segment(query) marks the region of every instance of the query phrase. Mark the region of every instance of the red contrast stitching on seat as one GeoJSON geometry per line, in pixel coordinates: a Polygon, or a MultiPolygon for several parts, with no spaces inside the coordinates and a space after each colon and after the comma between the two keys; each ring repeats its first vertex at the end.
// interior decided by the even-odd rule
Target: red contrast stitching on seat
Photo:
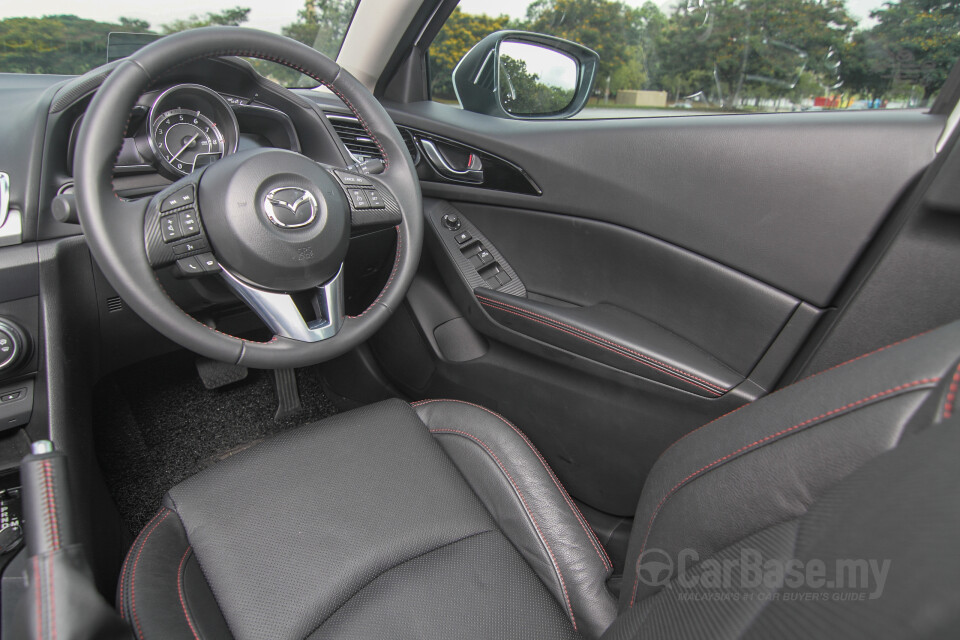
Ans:
{"type": "Polygon", "coordinates": [[[34,556],[33,560],[35,580],[36,602],[37,618],[36,622],[37,628],[37,637],[41,639],[44,637],[43,628],[43,613],[42,602],[41,581],[39,561],[39,556],[34,556]]]}
{"type": "Polygon", "coordinates": [[[396,254],[392,270],[387,282],[376,299],[361,313],[357,316],[350,316],[353,318],[360,318],[372,309],[384,296],[394,280],[399,266],[402,247],[402,231],[400,225],[395,228],[397,235],[397,245],[396,254]]]}
{"type": "Polygon", "coordinates": [[[177,576],[177,585],[179,598],[183,612],[193,635],[196,640],[201,640],[194,626],[193,622],[186,605],[183,590],[183,572],[185,563],[192,548],[189,544],[183,555],[179,564],[177,576]]]}
{"type": "Polygon", "coordinates": [[[138,637],[142,640],[144,638],[139,620],[136,611],[135,580],[138,564],[143,550],[148,540],[156,528],[170,515],[171,511],[167,509],[162,518],[157,521],[147,533],[133,563],[131,577],[131,610],[138,637]]]}
{"type": "Polygon", "coordinates": [[[573,610],[562,573],[559,565],[545,536],[539,526],[519,487],[503,464],[490,447],[474,435],[460,430],[439,428],[430,430],[431,433],[445,433],[456,434],[470,439],[478,444],[493,458],[513,487],[522,503],[549,555],[560,582],[564,597],[574,629],[578,630],[573,610]]]}
{"type": "Polygon", "coordinates": [[[661,509],[670,497],[689,482],[703,473],[740,454],[779,437],[838,414],[897,392],[912,388],[920,385],[936,383],[940,378],[926,378],[900,385],[884,391],[876,393],[838,408],[831,410],[782,430],[764,437],[739,448],[724,456],[719,458],[688,475],[673,486],[662,498],[655,508],[648,522],[635,567],[635,578],[629,607],[634,606],[639,579],[639,564],[655,520],[661,509]]]}
{"type": "Polygon", "coordinates": [[[56,640],[57,634],[56,625],[55,602],[55,587],[53,579],[53,565],[52,558],[46,558],[48,573],[48,580],[47,589],[49,604],[50,636],[51,640],[56,640]]]}
{"type": "Polygon", "coordinates": [[[491,307],[499,310],[568,334],[621,356],[638,362],[676,379],[704,390],[715,396],[723,395],[728,389],[714,385],[690,373],[663,363],[647,355],[578,328],[550,318],[507,304],[485,298],[477,294],[478,300],[485,306],[491,307]],[[630,352],[623,354],[620,350],[630,352]],[[536,318],[543,318],[546,322],[536,318]],[[567,329],[554,325],[561,325],[567,329]],[[677,375],[671,371],[681,374],[677,375]]]}
{"type": "Polygon", "coordinates": [[[52,468],[49,460],[43,460],[41,464],[44,480],[44,498],[48,519],[47,525],[49,529],[49,541],[52,551],[57,551],[60,547],[59,525],[55,499],[55,495],[53,489],[52,468]]]}
{"type": "Polygon", "coordinates": [[[163,508],[154,515],[134,541],[124,560],[120,577],[120,582],[119,605],[121,616],[125,618],[124,607],[124,583],[127,571],[131,558],[134,556],[133,551],[137,546],[145,532],[158,518],[168,510],[163,508]]]}
{"type": "MultiPolygon", "coordinates": [[[[765,397],[770,397],[802,382],[868,357],[927,334],[931,331],[928,330],[871,351],[816,373],[810,375],[770,394],[765,397]]],[[[661,457],[681,441],[700,430],[718,421],[751,405],[754,402],[748,402],[718,417],[683,435],[666,448],[660,457],[661,457]]]]}
{"type": "Polygon", "coordinates": [[[411,404],[416,407],[439,402],[447,402],[463,404],[477,408],[497,418],[512,429],[522,439],[538,458],[583,529],[606,569],[612,569],[612,563],[603,546],[596,537],[595,533],[567,492],[543,456],[524,433],[503,416],[483,406],[460,400],[439,399],[435,400],[426,400],[411,404]]]}
{"type": "Polygon", "coordinates": [[[846,361],[810,375],[792,384],[797,384],[804,381],[822,374],[847,365],[899,345],[914,339],[930,333],[931,329],[889,344],[846,361]]]}
{"type": "Polygon", "coordinates": [[[960,364],[958,366],[951,380],[951,381],[946,398],[943,413],[943,419],[951,418],[958,389],[960,386],[960,364]]]}

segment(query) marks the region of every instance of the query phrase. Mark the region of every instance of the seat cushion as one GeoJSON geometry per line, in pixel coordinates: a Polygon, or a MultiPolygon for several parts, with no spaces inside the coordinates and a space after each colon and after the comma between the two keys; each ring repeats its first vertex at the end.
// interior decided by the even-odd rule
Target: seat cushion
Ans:
{"type": "MultiPolygon", "coordinates": [[[[390,400],[291,431],[240,452],[178,485],[168,493],[163,508],[135,541],[122,570],[118,604],[139,637],[234,638],[379,637],[450,638],[576,637],[580,629],[595,637],[612,621],[616,609],[611,595],[598,603],[596,581],[602,584],[609,571],[573,512],[562,520],[547,520],[547,508],[570,499],[531,446],[515,461],[509,447],[489,445],[500,465],[479,472],[513,478],[504,484],[498,479],[486,483],[509,495],[494,499],[477,494],[478,477],[467,478],[408,404],[390,400]],[[583,541],[591,556],[561,551],[565,538],[583,541]],[[566,597],[555,597],[555,575],[565,574],[566,597]],[[525,511],[491,509],[490,503],[527,505],[525,511]],[[539,547],[526,536],[527,528],[539,532],[539,547]],[[526,530],[506,518],[527,518],[526,530]],[[534,566],[550,564],[552,572],[538,571],[534,566]]],[[[486,441],[524,439],[510,424],[498,420],[482,437],[486,441]]],[[[461,418],[456,422],[467,433],[473,420],[461,418]]],[[[463,405],[460,410],[490,416],[479,408],[463,405]]]]}

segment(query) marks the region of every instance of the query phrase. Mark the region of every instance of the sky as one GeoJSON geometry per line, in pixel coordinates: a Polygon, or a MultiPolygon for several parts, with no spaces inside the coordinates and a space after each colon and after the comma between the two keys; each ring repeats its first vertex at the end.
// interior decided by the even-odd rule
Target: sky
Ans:
{"type": "MultiPolygon", "coordinates": [[[[192,14],[218,11],[240,5],[252,9],[247,26],[278,32],[281,27],[295,21],[297,12],[303,5],[303,0],[164,0],[160,1],[132,0],[39,0],[29,3],[12,0],[0,0],[0,19],[8,17],[40,17],[44,15],[73,14],[83,17],[105,21],[114,21],[120,16],[143,19],[155,27],[170,21],[187,17],[192,14]]],[[[529,2],[525,0],[462,0],[460,7],[470,13],[486,13],[490,15],[508,14],[514,17],[522,17],[529,2]]],[[[846,0],[851,15],[862,20],[868,17],[869,11],[881,5],[883,0],[846,0]]],[[[665,11],[675,4],[675,0],[659,2],[665,11]]],[[[623,0],[629,5],[641,6],[646,0],[623,0]]],[[[388,2],[391,0],[365,0],[379,2],[388,2]]]]}

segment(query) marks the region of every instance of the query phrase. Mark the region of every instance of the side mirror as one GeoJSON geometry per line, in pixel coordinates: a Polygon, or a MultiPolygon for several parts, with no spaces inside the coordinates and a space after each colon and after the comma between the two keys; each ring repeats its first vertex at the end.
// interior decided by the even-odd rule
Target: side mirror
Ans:
{"type": "Polygon", "coordinates": [[[520,119],[555,118],[569,118],[582,110],[590,96],[599,61],[598,53],[579,44],[555,37],[519,31],[500,31],[486,37],[471,49],[460,61],[453,72],[453,86],[462,109],[498,117],[520,119]]]}

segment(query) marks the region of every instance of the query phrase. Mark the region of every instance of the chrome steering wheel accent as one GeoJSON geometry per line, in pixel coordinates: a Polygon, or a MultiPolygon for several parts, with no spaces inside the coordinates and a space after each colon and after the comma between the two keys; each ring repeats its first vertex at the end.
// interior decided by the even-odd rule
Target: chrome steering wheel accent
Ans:
{"type": "Polygon", "coordinates": [[[401,304],[416,273],[423,241],[423,214],[419,180],[405,144],[391,118],[367,88],[326,56],[289,38],[251,29],[231,27],[206,27],[167,36],[143,48],[113,67],[88,107],[79,133],[75,156],[75,189],[81,224],[93,258],[125,302],[149,324],[178,344],[213,359],[259,368],[303,367],[337,357],[369,339],[401,304]],[[338,176],[346,167],[318,165],[316,160],[290,151],[257,148],[233,154],[192,172],[151,199],[129,200],[118,198],[113,188],[114,161],[122,141],[127,118],[138,98],[174,69],[196,59],[226,56],[263,58],[295,68],[330,89],[356,117],[382,154],[385,170],[369,182],[383,195],[381,211],[357,211],[338,176]],[[259,316],[275,336],[267,342],[256,342],[221,333],[185,313],[165,292],[154,271],[176,265],[183,273],[218,274],[234,293],[259,316]],[[363,232],[372,221],[397,233],[396,255],[384,288],[369,307],[354,316],[345,315],[344,264],[351,228],[363,232]],[[265,207],[268,193],[277,197],[265,207]]]}
{"type": "Polygon", "coordinates": [[[309,321],[305,319],[293,297],[289,294],[266,291],[252,286],[242,281],[226,268],[221,267],[222,278],[227,284],[264,322],[275,335],[309,343],[322,341],[333,337],[338,333],[345,319],[343,294],[343,265],[332,279],[311,292],[310,301],[312,309],[318,318],[309,321]]]}

